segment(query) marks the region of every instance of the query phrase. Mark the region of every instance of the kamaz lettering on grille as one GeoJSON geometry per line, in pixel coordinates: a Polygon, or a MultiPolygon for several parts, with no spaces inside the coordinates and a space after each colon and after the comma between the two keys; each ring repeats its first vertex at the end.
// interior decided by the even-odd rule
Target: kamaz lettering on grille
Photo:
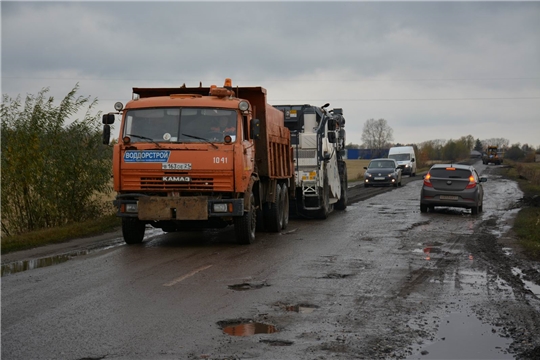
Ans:
{"type": "Polygon", "coordinates": [[[191,180],[191,178],[187,176],[165,176],[161,179],[165,182],[190,182],[191,180]]]}

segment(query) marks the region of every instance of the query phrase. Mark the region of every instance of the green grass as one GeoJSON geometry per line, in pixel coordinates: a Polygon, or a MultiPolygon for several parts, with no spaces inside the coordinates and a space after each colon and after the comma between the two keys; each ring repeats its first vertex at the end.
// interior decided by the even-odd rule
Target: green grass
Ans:
{"type": "Polygon", "coordinates": [[[24,250],[37,247],[55,243],[62,243],[77,238],[97,235],[112,231],[121,226],[121,220],[115,215],[109,215],[97,219],[84,222],[69,224],[61,227],[45,229],[12,236],[3,236],[1,240],[1,250],[2,254],[17,251],[24,250]]]}
{"type": "MultiPolygon", "coordinates": [[[[518,236],[527,256],[534,260],[540,260],[540,207],[533,207],[525,206],[518,213],[514,224],[513,229],[518,236]]],[[[505,159],[505,164],[510,167],[504,168],[503,175],[518,182],[520,188],[524,194],[524,198],[528,199],[534,196],[540,196],[540,163],[517,163],[505,159]]]]}

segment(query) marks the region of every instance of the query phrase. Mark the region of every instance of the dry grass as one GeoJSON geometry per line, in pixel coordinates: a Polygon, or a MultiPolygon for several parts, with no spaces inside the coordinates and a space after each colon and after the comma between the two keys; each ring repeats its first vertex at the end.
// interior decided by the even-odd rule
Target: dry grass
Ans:
{"type": "Polygon", "coordinates": [[[363,179],[363,176],[365,171],[364,167],[367,167],[370,161],[369,159],[360,159],[356,160],[345,160],[347,167],[348,181],[355,181],[363,179]]]}

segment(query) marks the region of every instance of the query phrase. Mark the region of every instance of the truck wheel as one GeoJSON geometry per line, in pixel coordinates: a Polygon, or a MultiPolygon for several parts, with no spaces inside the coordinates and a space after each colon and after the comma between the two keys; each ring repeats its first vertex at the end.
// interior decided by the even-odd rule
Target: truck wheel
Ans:
{"type": "Polygon", "coordinates": [[[347,192],[348,183],[347,176],[347,171],[346,164],[344,164],[343,170],[341,176],[341,191],[340,198],[336,204],[335,203],[335,208],[338,210],[345,210],[347,206],[348,199],[347,192]]]}
{"type": "Polygon", "coordinates": [[[145,223],[137,219],[133,218],[122,218],[122,232],[124,240],[128,245],[137,244],[141,243],[144,239],[145,227],[145,223]]]}
{"type": "Polygon", "coordinates": [[[269,207],[266,211],[265,222],[270,232],[278,232],[282,229],[283,225],[283,209],[281,199],[281,186],[277,183],[274,196],[274,203],[269,203],[269,207]]]}
{"type": "Polygon", "coordinates": [[[249,195],[250,197],[250,205],[248,211],[245,211],[243,216],[234,218],[234,223],[236,235],[237,242],[243,245],[247,245],[251,243],[255,240],[256,224],[255,196],[251,193],[249,195]]]}
{"type": "Polygon", "coordinates": [[[321,219],[326,219],[328,216],[330,212],[329,195],[329,188],[327,176],[325,175],[323,183],[322,195],[321,202],[321,207],[319,211],[318,209],[318,218],[321,219]]]}
{"type": "Polygon", "coordinates": [[[283,218],[282,221],[282,229],[286,229],[288,225],[289,221],[289,199],[288,188],[287,184],[283,184],[282,186],[281,193],[281,202],[283,218]]]}

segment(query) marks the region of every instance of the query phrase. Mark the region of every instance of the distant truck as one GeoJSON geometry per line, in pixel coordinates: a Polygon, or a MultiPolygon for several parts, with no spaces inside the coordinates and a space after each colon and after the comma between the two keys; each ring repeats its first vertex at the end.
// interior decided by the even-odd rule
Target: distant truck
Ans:
{"type": "Polygon", "coordinates": [[[347,169],[343,154],[345,143],[345,121],[342,110],[338,108],[327,111],[328,103],[321,107],[306,104],[302,105],[275,105],[274,107],[284,112],[285,120],[285,126],[290,130],[293,149],[293,154],[296,184],[296,199],[291,202],[291,210],[297,215],[313,218],[325,219],[333,209],[344,210],[347,206],[347,169]]]}
{"type": "Polygon", "coordinates": [[[116,113],[121,115],[120,135],[113,151],[113,169],[117,214],[122,220],[122,234],[127,245],[143,242],[146,226],[150,225],[166,232],[210,228],[220,228],[234,224],[236,240],[241,244],[248,244],[255,240],[256,227],[264,222],[264,228],[277,233],[288,225],[289,217],[289,197],[294,198],[294,173],[290,132],[284,125],[284,114],[267,103],[267,91],[261,87],[232,87],[231,79],[226,79],[224,86],[163,88],[133,88],[133,99],[124,106],[120,103],[114,104],[117,112],[103,115],[103,142],[108,145],[110,137],[110,124],[114,123],[116,113]],[[227,129],[217,130],[222,122],[227,124],[227,129]]]}
{"type": "Polygon", "coordinates": [[[389,150],[388,157],[397,161],[398,167],[402,170],[402,174],[407,174],[413,177],[416,175],[417,167],[417,161],[415,153],[413,146],[400,146],[398,147],[391,147],[389,150]]]}
{"type": "Polygon", "coordinates": [[[503,163],[503,152],[499,151],[498,146],[494,145],[490,145],[487,149],[487,150],[486,154],[485,152],[482,158],[483,164],[487,165],[487,164],[491,163],[497,165],[499,165],[503,163]]]}

